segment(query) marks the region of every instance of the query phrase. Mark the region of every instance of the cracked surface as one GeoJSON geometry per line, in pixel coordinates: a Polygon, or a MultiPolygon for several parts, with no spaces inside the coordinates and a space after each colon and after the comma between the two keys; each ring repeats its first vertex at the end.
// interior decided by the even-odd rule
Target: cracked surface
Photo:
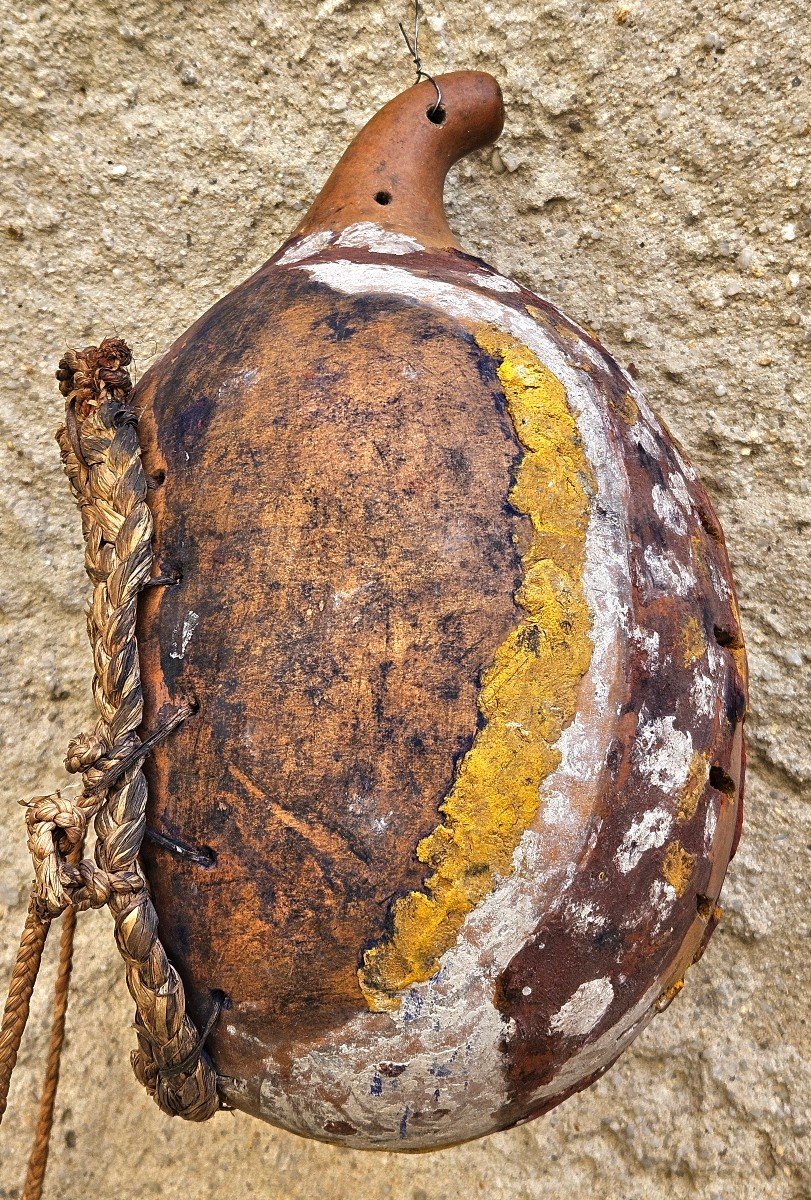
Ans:
{"type": "MultiPolygon", "coordinates": [[[[465,1192],[507,1200],[552,1200],[591,1191],[635,1197],[804,1198],[811,1188],[808,992],[808,800],[811,778],[808,718],[808,405],[809,307],[808,96],[811,80],[807,26],[800,4],[604,5],[493,3],[486,11],[463,0],[424,38],[428,67],[484,66],[504,83],[508,124],[498,149],[462,164],[449,186],[451,224],[469,249],[572,312],[637,372],[646,393],[690,452],[724,524],[739,591],[752,675],[747,829],[724,890],[725,920],[679,996],[605,1078],[539,1123],[465,1147],[412,1159],[330,1150],[236,1116],[198,1129],[164,1119],[141,1092],[128,1069],[131,1012],[106,913],[83,917],[48,1187],[55,1197],[98,1188],[122,1197],[305,1197],[316,1187],[326,1200],[357,1195],[429,1200],[465,1192]],[[102,1114],[96,1101],[107,1084],[115,1097],[102,1114]],[[93,1003],[109,1005],[97,1022],[93,1003]]],[[[89,664],[82,619],[85,591],[78,525],[51,439],[62,408],[51,376],[65,340],[85,344],[115,329],[133,342],[140,366],[265,258],[296,224],[353,130],[410,77],[391,5],[324,3],[306,15],[294,4],[222,3],[203,25],[182,5],[143,0],[127,8],[56,0],[48,7],[22,2],[2,15],[2,333],[3,560],[0,564],[0,643],[6,788],[0,848],[0,975],[6,978],[30,872],[16,799],[53,789],[67,738],[90,719],[89,664]]],[[[45,1042],[48,964],[3,1130],[1,1194],[18,1195],[45,1042]]]]}

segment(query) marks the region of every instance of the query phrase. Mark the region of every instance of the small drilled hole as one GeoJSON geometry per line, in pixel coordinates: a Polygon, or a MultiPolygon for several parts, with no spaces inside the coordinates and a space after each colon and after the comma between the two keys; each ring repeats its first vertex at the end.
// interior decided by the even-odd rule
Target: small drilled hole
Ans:
{"type": "Polygon", "coordinates": [[[150,490],[155,490],[165,484],[166,478],[166,474],[165,470],[159,469],[150,476],[147,481],[147,485],[150,490]]]}
{"type": "Polygon", "coordinates": [[[735,629],[730,630],[716,625],[713,630],[714,637],[718,645],[735,649],[740,648],[741,644],[739,632],[735,629]]]}
{"type": "Polygon", "coordinates": [[[735,782],[732,778],[722,767],[715,765],[710,768],[709,775],[709,783],[715,789],[728,796],[734,796],[738,790],[735,782]]]}
{"type": "Polygon", "coordinates": [[[446,112],[443,106],[436,104],[427,109],[426,114],[429,120],[433,123],[437,125],[443,124],[446,118],[446,112]]]}
{"type": "Polygon", "coordinates": [[[391,193],[384,191],[379,191],[375,196],[375,201],[381,205],[388,205],[392,199],[391,193]]]}
{"type": "Polygon", "coordinates": [[[191,714],[197,714],[200,710],[200,703],[196,696],[186,697],[185,702],[191,714]]]}
{"type": "Polygon", "coordinates": [[[697,903],[697,911],[700,918],[705,921],[709,921],[713,914],[715,907],[714,901],[705,895],[699,894],[696,899],[697,903]]]}

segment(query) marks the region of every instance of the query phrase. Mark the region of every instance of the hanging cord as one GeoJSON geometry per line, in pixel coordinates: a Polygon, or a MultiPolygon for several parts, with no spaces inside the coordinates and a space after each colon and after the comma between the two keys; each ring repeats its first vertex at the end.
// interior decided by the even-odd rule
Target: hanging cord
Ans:
{"type": "MultiPolygon", "coordinates": [[[[54,991],[51,1033],[34,1140],[31,1151],[21,1200],[41,1200],[50,1144],[56,1094],[59,1078],[73,957],[74,938],[76,925],[76,910],[68,906],[62,917],[58,965],[54,991]]],[[[81,857],[83,842],[71,850],[68,860],[74,865],[81,857]]]]}
{"type": "Polygon", "coordinates": [[[10,1081],[17,1059],[21,1039],[28,1018],[31,999],[51,921],[50,916],[42,912],[34,896],[31,896],[27,916],[10,982],[0,1030],[0,1122],[6,1109],[10,1081]]]}
{"type": "Polygon", "coordinates": [[[413,40],[412,42],[402,23],[399,23],[399,27],[415,66],[417,77],[417,83],[424,78],[429,80],[433,85],[437,94],[436,102],[428,111],[429,117],[434,117],[439,115],[442,109],[442,93],[438,83],[430,74],[423,69],[419,49],[419,41],[421,10],[420,0],[415,0],[415,18],[413,40]]]}
{"type": "Polygon", "coordinates": [[[137,1048],[131,1057],[135,1074],[165,1112],[196,1121],[208,1119],[219,1107],[214,1069],[186,1009],[183,985],[158,938],[156,915],[138,859],[144,833],[147,787],[141,764],[144,756],[194,711],[193,705],[182,705],[154,734],[142,741],[136,733],[142,721],[143,703],[135,632],[137,595],[151,581],[153,528],[137,431],[137,417],[130,403],[129,348],[120,339],[105,339],[100,346],[65,353],[56,376],[66,400],[66,425],[57,435],[66,472],[80,510],[85,546],[85,565],[94,590],[87,621],[94,662],[93,690],[99,717],[92,735],[82,734],[70,744],[65,766],[82,777],[82,788],[75,798],[58,793],[33,799],[27,806],[28,843],[36,876],[0,1031],[0,1120],[3,1114],[47,934],[52,919],[65,912],[53,1031],[30,1184],[24,1200],[34,1200],[41,1188],[58,1071],[76,912],[107,904],[115,919],[115,937],[125,964],[128,987],[136,1005],[137,1048]],[[95,862],[79,854],[90,820],[95,819],[95,862]]]}

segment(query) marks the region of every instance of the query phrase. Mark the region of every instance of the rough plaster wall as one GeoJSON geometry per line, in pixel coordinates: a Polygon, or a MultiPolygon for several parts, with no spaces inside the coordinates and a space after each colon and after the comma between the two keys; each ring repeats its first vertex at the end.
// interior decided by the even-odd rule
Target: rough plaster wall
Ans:
{"type": "MultiPolygon", "coordinates": [[[[424,49],[429,68],[486,67],[503,82],[509,119],[499,149],[463,163],[449,184],[449,217],[467,245],[596,329],[623,362],[634,362],[642,385],[702,470],[726,529],[740,592],[753,673],[748,824],[723,897],[727,918],[679,998],[600,1084],[538,1123],[455,1150],[412,1158],[339,1151],[298,1140],[237,1114],[198,1128],[164,1118],[136,1085],[128,1066],[131,1012],[106,913],[82,918],[48,1186],[49,1197],[95,1194],[128,1198],[379,1197],[426,1200],[463,1195],[530,1200],[586,1195],[720,1199],[811,1196],[808,859],[811,770],[808,718],[809,448],[811,38],[805,4],[780,0],[671,4],[466,0],[432,8],[424,49]]],[[[404,4],[327,0],[322,4],[59,0],[43,5],[12,1],[0,13],[1,432],[0,685],[4,787],[0,852],[1,980],[6,980],[29,877],[18,799],[55,788],[67,739],[91,721],[79,528],[51,436],[61,417],[52,371],[64,344],[87,344],[116,329],[133,344],[141,369],[206,307],[261,263],[294,225],[354,130],[411,77],[396,29],[404,4]]],[[[1,1137],[0,1197],[18,1197],[45,1041],[49,966],[44,975],[1,1137]]]]}

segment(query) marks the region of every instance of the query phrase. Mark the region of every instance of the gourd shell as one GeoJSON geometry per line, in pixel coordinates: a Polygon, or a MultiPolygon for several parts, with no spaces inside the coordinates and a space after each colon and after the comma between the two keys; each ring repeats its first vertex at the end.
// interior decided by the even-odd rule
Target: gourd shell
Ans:
{"type": "Polygon", "coordinates": [[[599,1076],[679,989],[720,915],[716,902],[740,827],[746,668],[724,538],[695,470],[631,379],[593,337],[545,301],[472,256],[363,220],[295,235],[259,271],[211,309],[143,377],[136,392],[160,572],[179,574],[179,584],[144,593],[138,628],[147,731],[169,707],[194,697],[199,710],[151,756],[144,860],[165,946],[184,980],[190,1013],[204,1026],[217,990],[229,999],[207,1043],[226,1102],[296,1133],[357,1147],[418,1151],[470,1139],[540,1115],[599,1076]]]}
{"type": "Polygon", "coordinates": [[[149,828],[202,854],[199,862],[149,842],[146,863],[166,945],[189,987],[191,1011],[203,1022],[213,988],[231,1000],[210,1043],[227,1101],[289,1129],[355,1146],[418,1149],[474,1137],[541,1113],[601,1073],[644,1025],[706,941],[739,816],[744,696],[738,623],[722,536],[696,474],[630,379],[594,340],[548,304],[465,254],[432,254],[370,227],[294,243],[211,311],[146,375],[139,390],[148,471],[166,478],[153,496],[158,560],[182,573],[181,584],[148,596],[139,640],[150,727],[163,706],[194,695],[200,712],[156,754],[150,772],[149,828]],[[444,821],[440,807],[485,721],[477,704],[483,677],[522,616],[515,600],[528,521],[509,501],[522,448],[481,330],[498,331],[529,351],[561,383],[591,475],[581,586],[588,612],[588,666],[578,682],[576,709],[554,743],[560,761],[540,783],[538,808],[502,855],[431,978],[404,985],[393,1008],[373,1011],[358,982],[365,951],[391,938],[393,903],[426,887],[417,847],[444,821]]]}

